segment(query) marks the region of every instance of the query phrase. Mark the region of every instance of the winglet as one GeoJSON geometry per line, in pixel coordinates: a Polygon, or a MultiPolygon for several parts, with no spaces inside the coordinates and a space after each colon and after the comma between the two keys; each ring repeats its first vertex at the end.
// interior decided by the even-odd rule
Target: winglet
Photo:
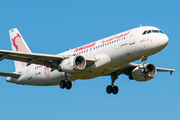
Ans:
{"type": "Polygon", "coordinates": [[[172,75],[173,71],[170,71],[170,75],[172,75]]]}
{"type": "Polygon", "coordinates": [[[172,75],[173,72],[177,70],[173,69],[174,70],[170,71],[170,75],[172,75]]]}

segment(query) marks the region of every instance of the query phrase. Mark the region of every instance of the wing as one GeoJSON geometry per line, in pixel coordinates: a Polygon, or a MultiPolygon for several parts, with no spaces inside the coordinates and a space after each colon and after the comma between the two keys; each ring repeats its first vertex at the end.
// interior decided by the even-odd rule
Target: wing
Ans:
{"type": "Polygon", "coordinates": [[[0,76],[11,77],[18,78],[21,74],[12,73],[0,72],[0,76]]]}
{"type": "Polygon", "coordinates": [[[0,60],[7,59],[14,60],[18,61],[27,62],[27,66],[33,63],[33,64],[37,64],[44,65],[51,67],[51,65],[49,65],[53,62],[51,61],[60,61],[65,57],[57,55],[44,54],[32,53],[20,52],[12,51],[4,50],[0,50],[0,60]]]}
{"type": "MultiPolygon", "coordinates": [[[[32,64],[38,64],[53,68],[58,66],[61,62],[62,60],[67,58],[73,55],[64,55],[66,56],[60,55],[55,55],[47,54],[31,53],[22,52],[12,51],[4,50],[0,50],[0,61],[4,59],[8,59],[18,61],[27,62],[27,66],[31,65],[32,64]]],[[[95,62],[95,59],[93,58],[85,58],[87,62],[87,63],[91,63],[95,62]]]]}
{"type": "Polygon", "coordinates": [[[170,72],[171,75],[174,71],[177,71],[175,69],[171,69],[163,68],[156,67],[157,71],[160,72],[170,72]]]}
{"type": "MultiPolygon", "coordinates": [[[[134,69],[139,66],[141,66],[141,64],[131,63],[129,63],[125,65],[121,71],[121,75],[122,74],[130,75],[133,70],[134,69]]],[[[156,67],[156,70],[159,72],[170,72],[171,75],[172,73],[173,72],[177,70],[173,69],[163,68],[156,67]]]]}

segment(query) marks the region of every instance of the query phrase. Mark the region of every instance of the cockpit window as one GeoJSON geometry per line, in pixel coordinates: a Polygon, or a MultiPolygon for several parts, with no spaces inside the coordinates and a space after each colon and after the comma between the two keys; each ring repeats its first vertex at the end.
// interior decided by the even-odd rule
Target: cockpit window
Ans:
{"type": "Polygon", "coordinates": [[[144,30],[143,35],[146,34],[147,31],[145,31],[144,30]]]}
{"type": "Polygon", "coordinates": [[[159,33],[159,30],[152,30],[153,33],[159,33]]]}
{"type": "Polygon", "coordinates": [[[148,30],[144,31],[142,35],[148,34],[151,33],[164,33],[162,31],[158,30],[148,30]]]}
{"type": "Polygon", "coordinates": [[[147,34],[151,33],[153,31],[149,30],[148,30],[147,34]]]}

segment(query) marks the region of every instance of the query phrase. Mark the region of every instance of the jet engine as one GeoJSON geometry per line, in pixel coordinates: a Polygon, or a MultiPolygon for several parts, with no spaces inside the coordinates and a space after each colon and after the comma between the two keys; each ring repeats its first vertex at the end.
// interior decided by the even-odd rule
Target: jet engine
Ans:
{"type": "Polygon", "coordinates": [[[156,68],[153,64],[145,63],[143,68],[143,65],[136,67],[132,72],[132,78],[136,80],[137,81],[147,81],[155,77],[156,73],[156,68]]]}
{"type": "Polygon", "coordinates": [[[58,70],[61,71],[68,73],[74,73],[78,72],[82,70],[86,67],[86,61],[84,57],[79,55],[75,56],[73,56],[63,60],[61,64],[59,66],[58,70]]]}

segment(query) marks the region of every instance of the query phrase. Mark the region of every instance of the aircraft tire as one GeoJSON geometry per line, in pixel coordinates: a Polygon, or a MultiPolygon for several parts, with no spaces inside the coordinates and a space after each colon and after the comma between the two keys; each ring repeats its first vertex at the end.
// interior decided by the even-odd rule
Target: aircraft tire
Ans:
{"type": "Polygon", "coordinates": [[[71,89],[72,85],[72,82],[71,81],[67,81],[66,84],[66,89],[71,89]]]}
{"type": "Polygon", "coordinates": [[[106,89],[106,92],[109,94],[111,94],[113,89],[112,90],[112,86],[110,85],[108,85],[106,89]]]}
{"type": "Polygon", "coordinates": [[[60,87],[60,88],[64,89],[66,86],[65,80],[62,80],[59,85],[60,87]]]}
{"type": "Polygon", "coordinates": [[[113,87],[112,88],[113,94],[117,94],[118,92],[118,88],[119,87],[115,86],[113,87]]]}

